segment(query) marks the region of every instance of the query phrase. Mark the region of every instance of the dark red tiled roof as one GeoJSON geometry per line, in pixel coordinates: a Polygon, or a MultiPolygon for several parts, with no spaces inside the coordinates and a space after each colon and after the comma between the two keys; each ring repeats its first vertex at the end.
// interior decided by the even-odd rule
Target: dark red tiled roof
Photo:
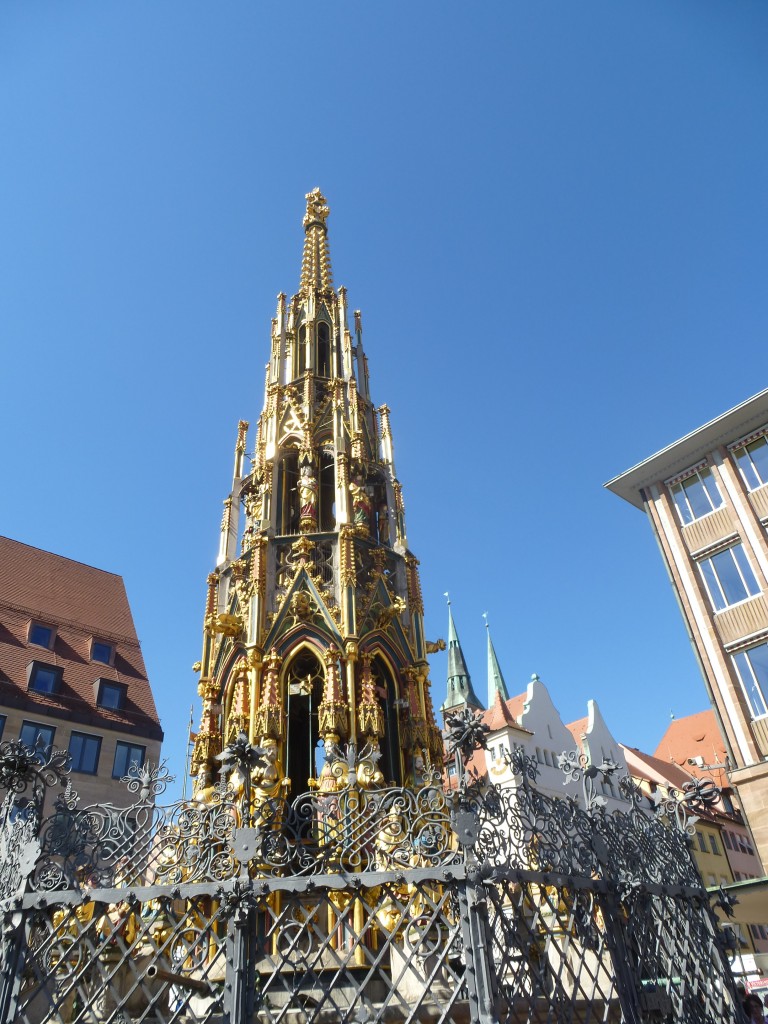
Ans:
{"type": "Polygon", "coordinates": [[[730,785],[724,768],[704,767],[705,766],[725,765],[726,749],[713,711],[709,709],[695,714],[671,721],[655,752],[655,756],[663,760],[670,761],[682,766],[689,772],[700,777],[712,777],[718,786],[725,788],[730,785]],[[704,765],[689,764],[689,759],[693,760],[701,757],[704,765]]]}
{"type": "Polygon", "coordinates": [[[566,727],[574,738],[577,745],[578,749],[582,750],[585,736],[589,722],[588,716],[584,717],[566,725],[566,727]]]}
{"type": "Polygon", "coordinates": [[[86,724],[101,725],[161,740],[162,734],[122,577],[4,537],[0,537],[0,705],[18,707],[31,714],[49,714],[86,724]],[[33,661],[63,669],[61,690],[56,694],[43,694],[28,690],[29,667],[33,661]],[[97,679],[120,683],[126,687],[126,707],[118,712],[96,707],[97,679]],[[30,621],[57,627],[52,650],[28,643],[30,621]],[[90,661],[92,639],[104,641],[114,646],[114,664],[108,665],[90,661]]]}

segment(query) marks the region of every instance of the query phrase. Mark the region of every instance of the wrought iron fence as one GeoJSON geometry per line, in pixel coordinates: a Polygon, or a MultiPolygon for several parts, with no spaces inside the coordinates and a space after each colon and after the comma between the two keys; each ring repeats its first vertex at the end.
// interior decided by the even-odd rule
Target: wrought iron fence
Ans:
{"type": "Polygon", "coordinates": [[[418,790],[361,788],[354,770],[337,792],[313,792],[293,801],[259,798],[242,770],[259,751],[229,748],[230,778],[200,800],[159,805],[168,774],[146,765],[124,781],[137,798],[130,807],[80,806],[67,781],[66,755],[0,744],[0,784],[8,791],[0,812],[0,908],[3,924],[0,972],[0,1024],[129,1024],[247,1024],[281,1022],[451,1021],[460,1022],[682,1022],[698,1024],[741,1020],[721,935],[689,848],[696,812],[713,794],[696,786],[644,811],[638,790],[609,763],[596,769],[574,753],[560,758],[565,776],[582,781],[582,799],[556,799],[536,789],[536,765],[518,749],[510,758],[516,785],[503,790],[466,777],[466,753],[481,739],[470,730],[459,743],[460,786],[447,793],[438,778],[418,790]],[[625,796],[627,812],[608,814],[594,783],[611,776],[625,796]],[[43,819],[46,792],[61,789],[51,813],[43,819]]]}

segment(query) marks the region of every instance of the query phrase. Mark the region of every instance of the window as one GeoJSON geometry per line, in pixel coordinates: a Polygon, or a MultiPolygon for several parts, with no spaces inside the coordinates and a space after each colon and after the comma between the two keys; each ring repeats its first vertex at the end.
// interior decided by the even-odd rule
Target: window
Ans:
{"type": "Polygon", "coordinates": [[[74,732],[70,736],[69,749],[73,771],[91,774],[96,774],[98,766],[101,742],[101,738],[96,736],[74,732]]]}
{"type": "Polygon", "coordinates": [[[0,737],[2,737],[7,719],[7,716],[4,715],[0,715],[0,737]]]}
{"type": "Polygon", "coordinates": [[[28,639],[30,643],[50,650],[52,648],[56,630],[52,627],[44,625],[40,623],[32,622],[29,629],[28,639]]]}
{"type": "Polygon", "coordinates": [[[101,678],[98,682],[97,705],[104,708],[115,710],[121,710],[124,708],[126,699],[126,689],[125,685],[101,678]]]}
{"type": "Polygon", "coordinates": [[[702,467],[689,476],[670,487],[672,496],[683,524],[687,524],[722,506],[723,501],[711,472],[708,467],[702,467]]]}
{"type": "Polygon", "coordinates": [[[31,749],[35,749],[40,744],[46,752],[49,752],[53,744],[55,732],[55,728],[38,723],[23,721],[19,737],[21,742],[31,749]]]}
{"type": "Polygon", "coordinates": [[[732,656],[736,666],[744,692],[754,718],[765,716],[768,712],[766,705],[766,693],[768,693],[768,643],[764,643],[732,656]]]}
{"type": "Polygon", "coordinates": [[[32,662],[30,668],[28,688],[36,692],[54,694],[59,692],[61,684],[62,669],[58,667],[38,662],[32,662]]]}
{"type": "Polygon", "coordinates": [[[317,332],[317,372],[319,376],[330,377],[331,373],[330,344],[329,327],[325,322],[319,322],[317,332]]]}
{"type": "Polygon", "coordinates": [[[288,450],[279,464],[279,469],[277,493],[277,513],[276,520],[280,534],[295,534],[299,532],[300,511],[298,486],[299,482],[298,454],[297,450],[288,450]]]}
{"type": "Polygon", "coordinates": [[[743,446],[734,449],[733,454],[740,469],[747,487],[751,490],[755,490],[768,482],[768,441],[765,435],[743,446]]]}
{"type": "Polygon", "coordinates": [[[91,660],[111,666],[114,652],[113,646],[104,642],[93,640],[91,647],[91,660]]]}
{"type": "Polygon", "coordinates": [[[121,778],[129,773],[127,772],[133,763],[139,767],[143,766],[146,751],[146,747],[123,742],[117,742],[112,774],[112,778],[121,778]]]}
{"type": "Polygon", "coordinates": [[[718,611],[759,593],[760,589],[748,560],[742,544],[739,543],[699,562],[699,567],[705,582],[714,609],[718,611]]]}
{"type": "Polygon", "coordinates": [[[705,839],[701,832],[700,833],[697,829],[696,834],[699,843],[699,847],[702,852],[707,852],[706,844],[705,839]]]}
{"type": "Polygon", "coordinates": [[[720,850],[716,838],[713,834],[709,834],[709,841],[712,853],[716,855],[720,855],[720,850]]]}
{"type": "Polygon", "coordinates": [[[733,851],[733,847],[728,832],[724,830],[722,834],[724,843],[726,848],[733,851]]]}

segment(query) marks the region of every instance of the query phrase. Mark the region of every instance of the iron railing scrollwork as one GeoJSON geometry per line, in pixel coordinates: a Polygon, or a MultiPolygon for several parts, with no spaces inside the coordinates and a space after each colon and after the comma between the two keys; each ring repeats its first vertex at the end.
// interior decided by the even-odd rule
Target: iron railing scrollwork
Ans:
{"type": "Polygon", "coordinates": [[[336,788],[288,799],[265,797],[257,785],[262,752],[241,736],[221,756],[225,779],[202,799],[160,805],[168,775],[164,768],[134,768],[125,782],[135,801],[126,807],[81,804],[68,782],[65,754],[0,744],[0,777],[7,794],[0,810],[0,911],[3,925],[0,970],[0,1024],[138,1024],[246,1024],[284,1022],[478,1021],[482,1024],[607,1021],[703,1024],[740,1019],[720,932],[690,850],[690,835],[698,812],[716,798],[711,785],[696,784],[649,804],[610,761],[593,767],[577,751],[561,755],[563,777],[579,785],[579,798],[557,798],[537,789],[537,765],[519,748],[507,756],[516,782],[506,789],[472,777],[466,766],[486,735],[471,714],[449,721],[448,743],[457,765],[455,790],[436,778],[418,789],[372,787],[360,765],[366,752],[350,749],[336,788]],[[601,791],[607,781],[621,794],[626,810],[610,814],[601,791]]]}

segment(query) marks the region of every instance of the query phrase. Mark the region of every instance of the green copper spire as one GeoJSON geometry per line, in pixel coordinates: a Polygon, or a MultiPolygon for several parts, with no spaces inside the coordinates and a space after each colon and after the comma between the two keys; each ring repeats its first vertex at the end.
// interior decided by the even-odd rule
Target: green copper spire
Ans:
{"type": "Polygon", "coordinates": [[[492,641],[486,613],[483,615],[486,621],[487,639],[487,668],[488,690],[488,708],[493,707],[497,693],[503,702],[510,699],[492,641]]]}
{"type": "Polygon", "coordinates": [[[474,691],[469,673],[467,669],[451,610],[451,603],[448,599],[448,612],[449,616],[448,633],[448,662],[447,695],[442,708],[444,712],[467,705],[479,710],[484,710],[483,706],[474,691]]]}

